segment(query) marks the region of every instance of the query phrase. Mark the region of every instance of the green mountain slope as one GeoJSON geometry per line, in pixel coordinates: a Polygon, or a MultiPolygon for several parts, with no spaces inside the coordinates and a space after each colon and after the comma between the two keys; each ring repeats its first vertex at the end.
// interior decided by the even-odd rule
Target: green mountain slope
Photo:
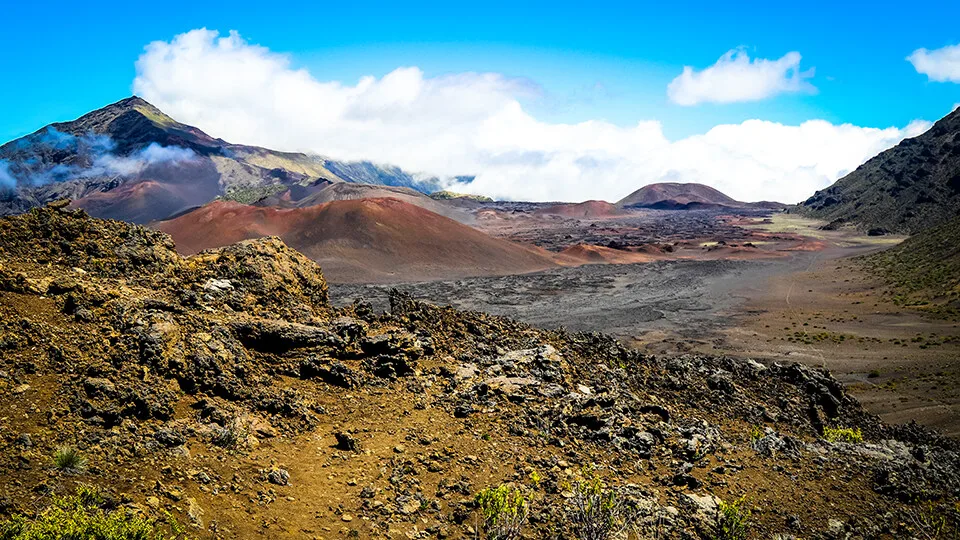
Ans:
{"type": "Polygon", "coordinates": [[[892,286],[893,299],[896,303],[923,308],[935,313],[953,317],[960,315],[960,217],[921,232],[893,248],[864,258],[866,266],[886,279],[892,286]]]}

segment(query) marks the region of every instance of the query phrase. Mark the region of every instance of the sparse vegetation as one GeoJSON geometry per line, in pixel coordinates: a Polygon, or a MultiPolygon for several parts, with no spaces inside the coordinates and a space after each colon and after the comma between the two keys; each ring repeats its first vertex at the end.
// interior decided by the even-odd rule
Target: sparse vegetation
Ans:
{"type": "Polygon", "coordinates": [[[940,226],[925,230],[906,240],[902,244],[882,252],[859,259],[865,267],[885,279],[892,287],[885,293],[894,304],[923,310],[936,315],[951,318],[960,317],[960,219],[955,219],[940,226]]]}
{"type": "Polygon", "coordinates": [[[0,523],[0,540],[171,540],[185,538],[183,528],[174,520],[168,517],[167,522],[163,524],[111,507],[99,491],[89,486],[79,486],[74,496],[55,499],[49,507],[32,517],[18,514],[0,523]]]}
{"type": "Polygon", "coordinates": [[[529,474],[529,480],[535,489],[539,487],[541,482],[543,478],[541,474],[538,471],[534,470],[529,474]]]}
{"type": "Polygon", "coordinates": [[[860,428],[855,428],[839,427],[833,428],[826,425],[823,430],[823,435],[824,439],[830,442],[835,442],[858,443],[863,442],[862,432],[860,428]]]}
{"type": "Polygon", "coordinates": [[[925,540],[956,539],[960,538],[960,501],[944,504],[938,504],[931,501],[927,501],[906,512],[908,529],[915,537],[925,540]]]}
{"type": "Polygon", "coordinates": [[[442,190],[430,194],[430,197],[436,200],[466,199],[481,202],[493,202],[493,199],[482,195],[464,194],[454,192],[446,190],[442,190]]]}
{"type": "Polygon", "coordinates": [[[511,540],[519,537],[528,515],[528,501],[521,489],[505,484],[496,487],[484,489],[477,494],[475,500],[483,519],[481,529],[488,540],[511,540]]]}
{"type": "Polygon", "coordinates": [[[636,521],[636,509],[614,489],[606,487],[598,476],[578,483],[573,488],[573,495],[570,499],[568,516],[578,539],[585,540],[603,540],[618,538],[628,530],[636,521]]]}
{"type": "Polygon", "coordinates": [[[75,447],[69,446],[61,446],[55,450],[52,457],[55,467],[59,470],[67,473],[76,474],[85,471],[89,461],[75,447]]]}
{"type": "Polygon", "coordinates": [[[238,202],[242,204],[251,204],[266,197],[285,191],[288,187],[280,183],[271,185],[257,186],[237,186],[228,188],[226,192],[221,198],[225,200],[238,202]]]}
{"type": "Polygon", "coordinates": [[[719,499],[717,507],[716,528],[714,536],[714,540],[743,540],[747,538],[748,522],[751,512],[746,507],[746,498],[742,497],[734,501],[728,502],[719,499]]]}

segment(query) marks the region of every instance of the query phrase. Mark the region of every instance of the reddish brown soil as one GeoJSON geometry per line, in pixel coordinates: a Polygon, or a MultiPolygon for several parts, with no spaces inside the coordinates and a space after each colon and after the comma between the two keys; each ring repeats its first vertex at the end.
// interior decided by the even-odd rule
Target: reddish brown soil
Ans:
{"type": "Polygon", "coordinates": [[[533,212],[536,215],[554,215],[572,218],[599,218],[615,216],[624,214],[621,210],[614,205],[605,201],[595,200],[591,200],[580,203],[560,204],[540,209],[533,212]]]}
{"type": "Polygon", "coordinates": [[[128,181],[116,188],[108,191],[96,191],[74,201],[71,207],[83,209],[93,216],[108,219],[115,219],[142,224],[161,219],[206,203],[219,195],[218,173],[210,160],[197,160],[174,165],[161,165],[149,167],[136,179],[128,181]]]}
{"type": "Polygon", "coordinates": [[[704,205],[727,206],[741,206],[739,202],[715,189],[705,185],[692,183],[659,183],[645,186],[629,195],[617,203],[620,207],[629,206],[681,206],[693,203],[704,205]]]}
{"type": "Polygon", "coordinates": [[[204,249],[227,245],[238,241],[266,236],[279,236],[289,245],[321,264],[327,277],[334,282],[367,282],[448,278],[481,275],[521,274],[556,267],[551,254],[543,250],[495,238],[448,218],[394,198],[335,201],[305,208],[287,209],[255,207],[229,202],[216,202],[174,219],[157,224],[157,228],[172,235],[181,253],[192,254],[204,249]]]}
{"type": "Polygon", "coordinates": [[[564,249],[557,258],[568,265],[585,264],[624,264],[650,262],[664,257],[649,253],[613,249],[608,247],[583,244],[581,244],[564,249]]]}

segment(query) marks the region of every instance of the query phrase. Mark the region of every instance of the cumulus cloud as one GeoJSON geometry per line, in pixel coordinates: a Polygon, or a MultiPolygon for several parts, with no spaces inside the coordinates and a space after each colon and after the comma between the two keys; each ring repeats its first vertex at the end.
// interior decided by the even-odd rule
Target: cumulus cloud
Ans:
{"type": "Polygon", "coordinates": [[[367,159],[445,177],[451,189],[509,199],[577,201],[598,198],[615,201],[646,184],[659,181],[703,182],[742,200],[800,201],[873,155],[928,127],[924,124],[882,129],[833,124],[817,120],[794,126],[756,120],[716,127],[704,134],[670,141],[656,120],[625,127],[598,120],[572,124],[546,123],[535,118],[522,107],[521,100],[540,91],[531,82],[483,72],[427,77],[416,67],[401,67],[382,77],[364,77],[355,84],[321,80],[305,70],[293,67],[289,58],[245,41],[235,31],[225,36],[204,28],[148,45],[138,61],[134,91],[180,121],[198,126],[226,140],[291,151],[311,151],[345,160],[367,159]],[[473,182],[456,182],[456,175],[475,175],[473,182]]]}
{"type": "Polygon", "coordinates": [[[960,44],[933,50],[922,48],[915,50],[907,59],[914,67],[918,73],[927,75],[929,80],[937,82],[947,82],[960,83],[960,44]]]}
{"type": "Polygon", "coordinates": [[[783,93],[812,92],[816,90],[807,80],[814,75],[814,68],[804,71],[800,70],[801,55],[797,52],[789,52],[778,60],[756,59],[751,60],[744,49],[735,49],[727,52],[713,65],[699,72],[690,66],[685,66],[682,73],[668,85],[667,93],[670,100],[680,105],[689,106],[710,102],[715,103],[726,103],[756,101],[764,99],[783,93]]]}

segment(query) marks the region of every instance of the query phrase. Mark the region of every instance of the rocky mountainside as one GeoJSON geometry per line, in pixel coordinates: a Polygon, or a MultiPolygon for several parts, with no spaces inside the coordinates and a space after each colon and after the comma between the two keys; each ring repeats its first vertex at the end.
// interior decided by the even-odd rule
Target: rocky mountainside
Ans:
{"type": "Polygon", "coordinates": [[[163,219],[189,208],[202,205],[218,197],[248,203],[301,184],[310,184],[318,181],[351,182],[409,187],[429,193],[437,189],[438,179],[411,175],[395,167],[377,165],[369,162],[346,163],[311,154],[283,152],[231,143],[211,137],[199,129],[179,123],[140,98],[131,97],[87,114],[73,121],[51,124],[32,134],[0,146],[0,215],[17,213],[59,198],[73,198],[75,207],[84,209],[93,215],[140,223],[163,219]]]}
{"type": "Polygon", "coordinates": [[[637,538],[943,538],[957,532],[960,461],[957,444],[915,426],[888,426],[864,411],[828,373],[785,361],[768,364],[709,356],[652,357],[600,335],[538,330],[503,318],[423,304],[394,293],[389,313],[374,313],[362,300],[342,310],[331,307],[320,267],[274,238],[244,242],[189,257],[179,256],[167,235],[114,221],[97,220],[59,205],[0,220],[0,498],[0,529],[7,538],[37,538],[42,526],[98,519],[150,527],[183,523],[187,536],[204,538],[455,537],[515,538],[618,538],[628,529],[637,538]]]}
{"type": "Polygon", "coordinates": [[[779,203],[771,202],[744,203],[736,200],[711,187],[702,184],[692,183],[657,183],[642,187],[616,203],[619,208],[644,208],[674,210],[718,208],[759,208],[776,209],[785,206],[779,203]]]}
{"type": "Polygon", "coordinates": [[[899,233],[912,234],[960,216],[960,108],[949,114],[920,136],[905,140],[896,146],[877,155],[829,187],[816,193],[798,208],[803,213],[823,220],[857,224],[860,228],[899,233]]]}

